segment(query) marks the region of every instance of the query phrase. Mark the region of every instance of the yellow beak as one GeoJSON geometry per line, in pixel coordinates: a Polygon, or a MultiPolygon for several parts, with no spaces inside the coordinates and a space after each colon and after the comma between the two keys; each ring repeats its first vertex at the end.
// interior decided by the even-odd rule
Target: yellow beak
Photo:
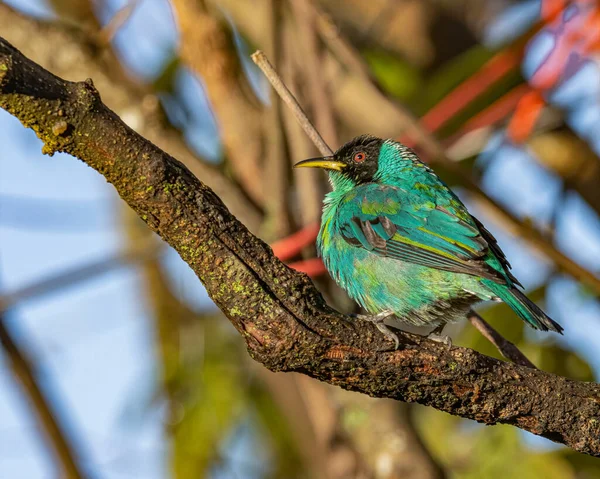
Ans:
{"type": "Polygon", "coordinates": [[[295,164],[293,168],[320,168],[328,170],[339,171],[346,167],[345,163],[335,160],[333,156],[329,156],[327,157],[313,158],[301,161],[295,164]]]}

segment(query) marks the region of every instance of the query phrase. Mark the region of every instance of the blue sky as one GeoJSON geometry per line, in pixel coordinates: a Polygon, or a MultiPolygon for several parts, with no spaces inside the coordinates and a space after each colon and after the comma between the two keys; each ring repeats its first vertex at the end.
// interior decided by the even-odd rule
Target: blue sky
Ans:
{"type": "MultiPolygon", "coordinates": [[[[146,401],[153,389],[155,373],[151,319],[144,304],[140,304],[140,279],[133,267],[116,270],[51,296],[24,302],[10,313],[9,323],[43,366],[42,376],[69,415],[69,430],[77,441],[87,467],[103,478],[167,478],[165,456],[168,447],[163,437],[161,407],[146,408],[146,401]]],[[[0,211],[0,291],[12,291],[62,271],[116,254],[124,244],[118,217],[122,202],[103,178],[84,164],[60,153],[51,158],[41,155],[41,142],[4,111],[0,113],[0,211]]],[[[479,161],[490,163],[483,184],[488,192],[520,215],[546,222],[562,185],[525,153],[508,146],[497,136],[479,161]]],[[[0,360],[0,477],[36,479],[54,478],[52,461],[38,433],[26,403],[16,386],[4,360],[0,360]]],[[[157,73],[177,44],[172,15],[165,0],[142,2],[130,21],[117,35],[116,44],[130,68],[140,76],[151,77],[157,73]]],[[[581,352],[600,371],[599,307],[569,278],[561,277],[552,283],[548,312],[566,327],[566,335],[560,341],[581,352]]],[[[564,251],[594,271],[600,270],[600,224],[595,214],[577,196],[570,196],[563,206],[558,223],[558,243],[564,251]]],[[[598,65],[591,65],[553,98],[558,104],[569,106],[572,126],[585,137],[600,126],[598,65]]],[[[202,152],[216,154],[215,131],[199,81],[183,70],[178,76],[178,87],[194,115],[185,135],[202,152]]],[[[549,264],[521,242],[509,237],[492,222],[487,221],[488,227],[496,235],[514,267],[515,273],[528,288],[538,285],[548,272],[549,264]]],[[[206,296],[191,273],[174,254],[169,254],[169,269],[180,294],[205,305],[206,296]]],[[[532,49],[523,69],[527,72],[545,47],[543,43],[532,49]]],[[[31,11],[43,14],[39,0],[12,1],[31,11]]],[[[112,1],[103,18],[108,18],[123,2],[112,1]]],[[[484,221],[486,215],[474,210],[484,221]]]]}

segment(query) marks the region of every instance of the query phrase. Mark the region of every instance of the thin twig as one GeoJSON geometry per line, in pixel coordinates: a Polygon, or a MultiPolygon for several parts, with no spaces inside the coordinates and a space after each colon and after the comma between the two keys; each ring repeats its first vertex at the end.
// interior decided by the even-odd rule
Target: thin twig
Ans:
{"type": "MultiPolygon", "coordinates": [[[[308,169],[306,173],[295,177],[295,182],[298,199],[297,203],[299,216],[298,223],[304,228],[308,225],[313,225],[318,228],[322,205],[322,199],[326,191],[325,186],[325,175],[318,171],[308,169]]],[[[282,108],[282,118],[285,130],[287,142],[290,153],[290,160],[293,164],[315,155],[313,145],[289,108],[282,108]]],[[[302,91],[300,87],[303,83],[300,78],[302,66],[294,60],[298,56],[293,54],[296,47],[296,39],[291,29],[284,29],[283,47],[284,51],[281,68],[281,74],[284,81],[290,90],[300,95],[302,91]]],[[[309,240],[303,244],[297,253],[301,250],[310,257],[314,256],[314,241],[309,240]]],[[[316,237],[317,228],[312,240],[316,237]]]]}
{"type": "Polygon", "coordinates": [[[468,319],[475,328],[498,349],[501,355],[516,364],[536,369],[536,366],[511,342],[505,338],[499,333],[477,313],[471,309],[467,316],[468,319]]]}
{"type": "Polygon", "coordinates": [[[258,50],[250,56],[254,62],[263,72],[273,87],[277,92],[281,98],[291,110],[309,138],[311,139],[323,156],[331,156],[333,152],[307,117],[297,100],[286,86],[265,55],[262,51],[258,50]]]}
{"type": "Polygon", "coordinates": [[[129,3],[115,13],[106,26],[102,28],[98,34],[98,43],[101,45],[108,45],[117,33],[125,24],[129,20],[141,0],[130,0],[129,3]]]}

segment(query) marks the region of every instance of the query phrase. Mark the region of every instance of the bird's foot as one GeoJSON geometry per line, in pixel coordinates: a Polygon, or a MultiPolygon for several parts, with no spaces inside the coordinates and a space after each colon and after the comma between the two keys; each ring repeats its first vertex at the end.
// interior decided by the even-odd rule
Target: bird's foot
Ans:
{"type": "Polygon", "coordinates": [[[386,310],[374,315],[366,315],[356,314],[350,315],[355,318],[363,321],[367,321],[373,323],[377,327],[380,332],[390,340],[394,342],[395,346],[394,350],[398,349],[400,344],[398,336],[390,329],[387,326],[384,322],[388,317],[394,316],[394,312],[386,310]]]}
{"type": "Polygon", "coordinates": [[[442,334],[445,324],[441,324],[435,328],[428,334],[427,338],[433,341],[442,343],[451,348],[452,346],[452,341],[450,337],[442,334]]]}

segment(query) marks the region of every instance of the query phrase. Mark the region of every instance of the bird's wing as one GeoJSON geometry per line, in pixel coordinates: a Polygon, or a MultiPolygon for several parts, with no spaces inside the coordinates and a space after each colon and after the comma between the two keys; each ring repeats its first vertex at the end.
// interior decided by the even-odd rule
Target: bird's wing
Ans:
{"type": "Polygon", "coordinates": [[[495,240],[486,229],[483,235],[478,222],[471,217],[462,203],[448,190],[439,190],[434,194],[416,190],[408,191],[392,186],[369,184],[356,188],[354,196],[339,207],[338,215],[339,232],[349,244],[366,249],[379,255],[437,269],[479,276],[504,283],[507,276],[512,280],[506,260],[495,240]],[[497,268],[492,267],[495,261],[497,268]]]}

